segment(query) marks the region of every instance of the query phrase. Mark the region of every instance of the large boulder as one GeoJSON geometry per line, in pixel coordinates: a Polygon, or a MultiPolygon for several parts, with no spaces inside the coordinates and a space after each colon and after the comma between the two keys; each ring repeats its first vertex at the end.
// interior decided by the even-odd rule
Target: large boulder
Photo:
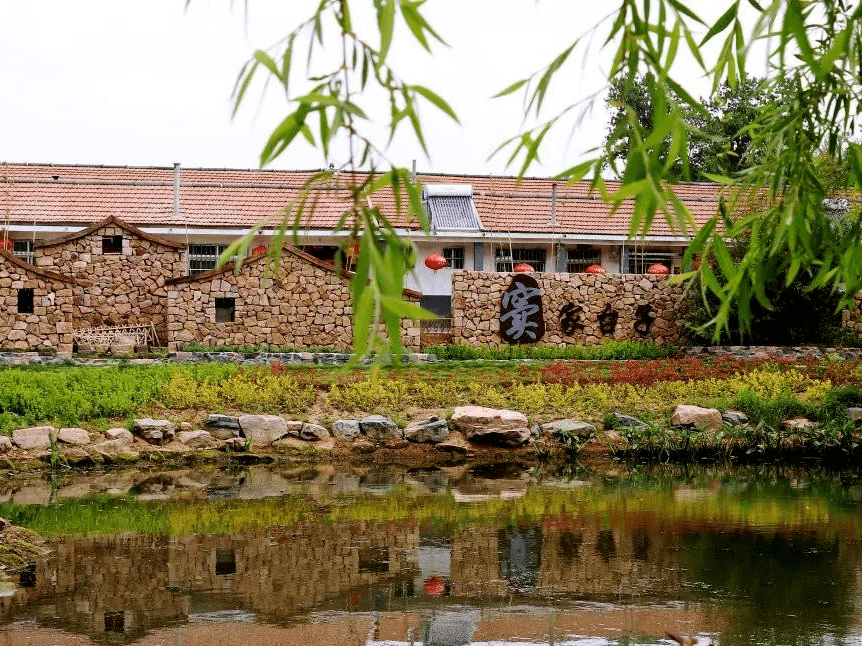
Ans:
{"type": "Polygon", "coordinates": [[[713,408],[706,408],[690,405],[678,405],[675,410],[671,418],[671,425],[716,430],[721,428],[723,424],[723,419],[720,411],[713,408]]]}
{"type": "Polygon", "coordinates": [[[57,438],[59,442],[73,445],[84,446],[90,443],[90,438],[89,434],[85,429],[79,428],[61,428],[58,432],[57,438]]]}
{"type": "Polygon", "coordinates": [[[214,445],[216,441],[214,437],[208,432],[204,430],[193,430],[191,431],[181,431],[175,436],[179,441],[190,448],[204,448],[214,445]]]}
{"type": "Polygon", "coordinates": [[[37,427],[32,427],[12,430],[12,440],[15,445],[24,450],[41,450],[50,448],[53,439],[56,439],[57,430],[52,426],[41,426],[37,427]]]}
{"type": "Polygon", "coordinates": [[[451,432],[446,440],[435,445],[435,448],[439,451],[459,455],[468,455],[471,451],[471,447],[461,433],[456,431],[457,432],[451,432]]]}
{"type": "Polygon", "coordinates": [[[110,428],[103,433],[108,440],[119,440],[123,442],[127,445],[133,445],[134,437],[128,429],[124,428],[110,428]]]}
{"type": "Polygon", "coordinates": [[[91,456],[105,458],[112,458],[121,455],[130,458],[138,457],[138,453],[130,451],[129,446],[126,442],[121,439],[108,440],[86,447],[87,451],[91,456]]]}
{"type": "Polygon", "coordinates": [[[311,423],[303,423],[299,433],[299,437],[301,440],[313,442],[327,440],[331,437],[330,432],[322,426],[311,423]]]}
{"type": "Polygon", "coordinates": [[[384,442],[391,440],[403,439],[403,433],[393,421],[386,417],[379,415],[372,415],[359,421],[361,433],[373,441],[378,442],[384,442]]]}
{"type": "Polygon", "coordinates": [[[725,424],[734,425],[744,425],[749,423],[749,419],[747,415],[740,411],[730,410],[722,413],[722,419],[725,424]]]}
{"type": "Polygon", "coordinates": [[[287,435],[288,431],[288,427],[286,422],[282,417],[273,415],[262,414],[260,415],[241,415],[239,418],[240,427],[243,436],[251,439],[253,447],[267,447],[277,440],[287,435]]]}
{"type": "Polygon", "coordinates": [[[448,425],[447,421],[436,417],[432,417],[425,420],[418,420],[410,423],[404,428],[404,435],[405,439],[411,442],[422,443],[438,443],[447,440],[449,433],[448,425]]]}
{"type": "Polygon", "coordinates": [[[151,444],[160,445],[169,442],[173,439],[175,432],[175,426],[168,420],[156,420],[149,418],[143,418],[134,420],[134,433],[146,441],[151,444]]]}
{"type": "Polygon", "coordinates": [[[238,417],[219,414],[209,414],[204,428],[214,437],[218,439],[225,440],[240,436],[240,426],[238,417]]]}
{"type": "Polygon", "coordinates": [[[332,427],[332,434],[338,439],[344,441],[351,441],[360,436],[361,432],[359,421],[355,420],[337,420],[332,427]]]}
{"type": "Polygon", "coordinates": [[[463,432],[468,440],[472,442],[489,444],[506,447],[513,447],[523,445],[530,437],[530,431],[527,425],[527,418],[523,413],[502,409],[495,409],[476,406],[464,406],[455,408],[451,421],[453,427],[463,432]]]}
{"type": "Polygon", "coordinates": [[[646,427],[646,423],[639,419],[638,418],[615,412],[614,417],[617,426],[625,428],[641,428],[646,427]]]}
{"type": "Polygon", "coordinates": [[[539,435],[549,435],[553,437],[557,437],[571,435],[575,436],[583,440],[588,439],[594,435],[597,430],[595,426],[586,422],[574,419],[563,419],[543,424],[538,427],[539,431],[539,435]]]}

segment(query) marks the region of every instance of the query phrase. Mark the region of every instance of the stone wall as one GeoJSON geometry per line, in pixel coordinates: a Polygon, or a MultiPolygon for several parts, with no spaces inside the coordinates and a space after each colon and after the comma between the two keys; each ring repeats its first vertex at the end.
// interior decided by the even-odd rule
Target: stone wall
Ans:
{"type": "Polygon", "coordinates": [[[148,234],[115,218],[109,218],[80,232],[36,246],[34,253],[37,267],[66,273],[88,282],[75,287],[75,325],[77,329],[106,325],[113,326],[154,324],[160,340],[164,343],[166,328],[166,280],[186,273],[185,249],[183,245],[148,234]],[[121,253],[103,253],[103,237],[122,236],[121,253]]]}
{"type": "MultiPolygon", "coordinates": [[[[232,263],[221,269],[169,280],[168,335],[170,349],[177,350],[181,344],[194,341],[208,346],[265,344],[274,346],[319,347],[346,350],[352,347],[352,310],[349,274],[336,272],[328,265],[292,247],[284,247],[278,273],[273,276],[266,255],[251,256],[243,263],[238,274],[234,274],[232,263]],[[233,320],[217,320],[216,299],[233,299],[233,320]]],[[[419,322],[404,320],[402,324],[403,343],[406,349],[418,349],[420,339],[419,322]]],[[[404,298],[418,303],[421,294],[405,290],[404,298]]],[[[220,317],[225,318],[223,308],[220,317]]]]}
{"type": "Polygon", "coordinates": [[[43,348],[55,351],[61,356],[71,356],[73,341],[73,290],[75,283],[72,277],[41,269],[22,261],[7,251],[0,251],[0,306],[4,315],[0,318],[0,350],[25,350],[33,348],[43,348]],[[19,313],[19,293],[21,289],[33,290],[33,313],[19,313]]]}
{"type": "MultiPolygon", "coordinates": [[[[680,319],[685,308],[682,285],[670,285],[666,277],[649,275],[612,274],[598,275],[556,273],[526,274],[535,279],[541,292],[542,317],[545,328],[544,335],[535,344],[547,346],[588,345],[599,344],[606,340],[643,340],[659,344],[680,344],[684,342],[680,319]]],[[[521,274],[465,271],[454,272],[452,304],[452,329],[455,342],[472,345],[499,346],[507,344],[501,335],[501,302],[514,277],[521,274]]]]}

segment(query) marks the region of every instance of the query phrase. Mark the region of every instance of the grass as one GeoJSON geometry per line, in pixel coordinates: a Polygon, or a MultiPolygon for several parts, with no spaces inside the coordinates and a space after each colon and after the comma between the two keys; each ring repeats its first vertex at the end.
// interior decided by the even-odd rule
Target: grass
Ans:
{"type": "Polygon", "coordinates": [[[508,345],[500,347],[477,347],[458,344],[428,347],[425,352],[436,355],[439,360],[523,360],[527,359],[540,360],[566,359],[573,360],[606,360],[651,359],[676,356],[679,352],[678,348],[671,346],[659,346],[647,343],[630,341],[609,341],[597,346],[576,346],[558,347],[523,345],[508,345]]]}

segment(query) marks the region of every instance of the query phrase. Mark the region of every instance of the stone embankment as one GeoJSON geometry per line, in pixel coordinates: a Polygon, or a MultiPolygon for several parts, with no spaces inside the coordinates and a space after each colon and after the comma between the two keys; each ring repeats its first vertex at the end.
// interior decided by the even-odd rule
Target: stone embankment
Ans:
{"type": "MultiPolygon", "coordinates": [[[[393,420],[381,415],[372,415],[357,419],[339,419],[327,425],[268,414],[209,414],[198,427],[189,422],[175,423],[166,419],[137,418],[128,428],[111,428],[99,433],[80,428],[33,427],[14,429],[9,437],[0,435],[0,455],[8,468],[63,464],[85,466],[96,464],[133,463],[143,459],[155,461],[207,452],[201,456],[211,460],[221,453],[239,459],[272,461],[283,455],[290,459],[365,456],[384,450],[398,450],[421,445],[426,447],[425,455],[474,457],[480,452],[490,449],[517,450],[532,443],[537,453],[546,453],[555,446],[573,447],[591,443],[596,451],[619,448],[625,430],[649,429],[649,424],[635,417],[616,413],[612,424],[616,429],[600,430],[590,423],[576,419],[563,419],[531,425],[526,415],[517,411],[460,405],[446,418],[431,416],[411,421],[402,428],[393,420]]],[[[678,405],[669,421],[672,428],[707,432],[729,427],[751,426],[748,417],[740,411],[726,411],[689,405],[678,405]]],[[[811,428],[815,425],[805,418],[784,421],[786,429],[811,428]]],[[[847,408],[844,415],[855,422],[862,421],[862,408],[847,408]]]]}
{"type": "MultiPolygon", "coordinates": [[[[27,352],[0,352],[0,365],[63,365],[98,366],[128,364],[133,365],[146,365],[176,363],[233,363],[241,365],[266,365],[275,363],[290,364],[338,365],[348,363],[352,357],[350,353],[327,352],[178,352],[170,352],[167,357],[160,358],[138,357],[93,357],[89,356],[63,357],[53,353],[27,352]]],[[[419,353],[407,353],[401,356],[402,363],[424,363],[437,361],[435,354],[419,353]]],[[[373,359],[364,359],[360,363],[369,364],[373,359]]]]}

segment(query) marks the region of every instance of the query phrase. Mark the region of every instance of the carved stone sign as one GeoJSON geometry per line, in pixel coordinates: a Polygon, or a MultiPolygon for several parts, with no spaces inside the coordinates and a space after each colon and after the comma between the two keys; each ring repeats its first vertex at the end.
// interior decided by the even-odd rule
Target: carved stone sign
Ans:
{"type": "Polygon", "coordinates": [[[542,306],[541,290],[535,278],[525,275],[515,275],[501,298],[500,331],[501,337],[507,342],[513,344],[533,343],[538,341],[544,336],[545,328],[542,306]]]}
{"type": "Polygon", "coordinates": [[[581,331],[585,329],[585,324],[581,322],[580,316],[585,312],[582,306],[569,302],[561,308],[560,315],[560,323],[562,331],[566,335],[570,335],[574,334],[576,330],[581,331]]]}
{"type": "Polygon", "coordinates": [[[613,334],[615,331],[619,315],[617,311],[611,307],[609,302],[598,315],[599,327],[603,334],[613,334]]]}
{"type": "Polygon", "coordinates": [[[651,304],[647,303],[638,306],[635,311],[635,317],[634,330],[641,336],[646,336],[649,332],[657,314],[653,309],[651,304]]]}

